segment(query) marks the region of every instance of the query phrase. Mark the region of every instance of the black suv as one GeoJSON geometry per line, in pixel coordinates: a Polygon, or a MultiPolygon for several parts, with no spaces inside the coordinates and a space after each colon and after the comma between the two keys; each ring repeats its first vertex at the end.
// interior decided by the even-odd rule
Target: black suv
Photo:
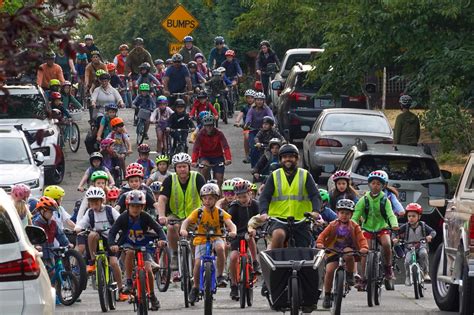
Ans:
{"type": "Polygon", "coordinates": [[[357,108],[365,108],[365,99],[357,97],[350,97],[342,94],[337,100],[331,95],[318,96],[317,94],[321,86],[321,81],[307,82],[307,74],[315,68],[310,65],[304,65],[298,62],[291,70],[284,85],[282,81],[272,81],[272,89],[280,93],[277,104],[274,108],[276,120],[285,137],[291,142],[294,139],[305,138],[306,134],[310,131],[319,114],[326,108],[346,107],[357,108]]]}

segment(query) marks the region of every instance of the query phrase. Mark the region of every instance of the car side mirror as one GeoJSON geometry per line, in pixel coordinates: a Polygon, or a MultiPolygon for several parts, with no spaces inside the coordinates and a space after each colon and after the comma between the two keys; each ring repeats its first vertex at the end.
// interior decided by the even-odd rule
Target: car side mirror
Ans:
{"type": "Polygon", "coordinates": [[[441,170],[441,173],[444,179],[450,179],[452,177],[452,173],[449,171],[445,170],[441,170]]]}
{"type": "Polygon", "coordinates": [[[43,153],[41,152],[35,152],[34,155],[34,159],[37,166],[41,166],[43,164],[45,159],[43,153]]]}
{"type": "Polygon", "coordinates": [[[429,200],[429,205],[433,207],[436,207],[441,208],[446,206],[446,202],[447,186],[444,184],[429,184],[428,188],[429,200]]]}
{"type": "Polygon", "coordinates": [[[39,245],[44,243],[47,241],[47,237],[45,232],[42,228],[35,226],[30,225],[25,227],[25,231],[30,241],[33,245],[39,245]]]}
{"type": "Polygon", "coordinates": [[[278,81],[273,81],[271,85],[272,90],[278,91],[283,89],[283,84],[282,82],[277,80],[278,81]]]}

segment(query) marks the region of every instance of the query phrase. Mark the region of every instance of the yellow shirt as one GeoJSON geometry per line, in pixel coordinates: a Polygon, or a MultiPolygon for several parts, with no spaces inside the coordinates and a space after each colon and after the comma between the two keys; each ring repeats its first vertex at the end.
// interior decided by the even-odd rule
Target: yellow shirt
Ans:
{"type": "MultiPolygon", "coordinates": [[[[208,230],[213,230],[215,234],[222,234],[223,230],[220,224],[219,213],[219,209],[216,207],[211,211],[204,207],[204,210],[202,210],[202,214],[200,222],[196,229],[196,233],[201,234],[205,234],[208,230]]],[[[195,209],[189,216],[188,219],[191,225],[193,224],[197,224],[198,222],[199,209],[195,209]]],[[[193,241],[193,245],[200,245],[206,243],[206,236],[196,236],[193,241]]],[[[222,209],[222,221],[226,220],[231,219],[231,215],[222,209]]],[[[216,237],[213,237],[212,240],[216,240],[216,237]]]]}

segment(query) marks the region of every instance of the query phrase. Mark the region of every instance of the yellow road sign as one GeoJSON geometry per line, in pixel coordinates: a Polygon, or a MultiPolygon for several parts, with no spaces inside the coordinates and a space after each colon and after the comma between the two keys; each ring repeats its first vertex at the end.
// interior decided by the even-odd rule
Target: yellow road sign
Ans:
{"type": "Polygon", "coordinates": [[[170,43],[169,46],[169,53],[171,56],[179,52],[179,51],[183,46],[183,44],[178,42],[179,43],[170,43]]]}
{"type": "Polygon", "coordinates": [[[178,5],[171,13],[170,15],[163,20],[161,24],[163,27],[165,29],[178,40],[182,41],[184,37],[188,35],[192,32],[199,26],[199,22],[181,5],[178,5]]]}

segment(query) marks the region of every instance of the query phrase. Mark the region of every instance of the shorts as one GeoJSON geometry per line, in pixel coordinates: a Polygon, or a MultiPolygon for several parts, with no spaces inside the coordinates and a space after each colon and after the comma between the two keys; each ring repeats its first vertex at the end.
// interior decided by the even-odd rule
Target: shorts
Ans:
{"type": "Polygon", "coordinates": [[[240,239],[233,239],[230,243],[230,245],[231,251],[239,251],[240,243],[240,239]]]}
{"type": "Polygon", "coordinates": [[[216,165],[212,167],[212,171],[215,173],[224,174],[225,170],[225,165],[219,166],[217,165],[219,164],[223,162],[224,162],[224,157],[205,157],[207,158],[202,158],[199,160],[202,164],[203,161],[207,161],[212,165],[216,165]]]}
{"type": "MultiPolygon", "coordinates": [[[[144,260],[145,262],[149,262],[153,261],[152,252],[150,252],[150,248],[149,250],[148,248],[144,256],[144,260]]],[[[134,247],[137,245],[133,245],[128,243],[125,243],[121,244],[123,248],[130,247],[134,247]]]]}
{"type": "MultiPolygon", "coordinates": [[[[195,259],[197,259],[206,254],[206,244],[198,244],[200,245],[195,245],[195,259]]],[[[220,238],[218,238],[213,241],[212,242],[212,247],[214,248],[218,245],[220,244],[225,245],[224,241],[220,238]]]]}
{"type": "MultiPolygon", "coordinates": [[[[295,247],[309,247],[313,240],[309,224],[304,223],[299,225],[295,228],[293,230],[295,242],[295,247]]],[[[277,229],[281,229],[285,230],[286,234],[286,241],[288,241],[288,230],[287,226],[278,222],[270,222],[268,228],[268,235],[272,235],[273,231],[277,229]]]]}
{"type": "Polygon", "coordinates": [[[377,238],[379,238],[383,235],[390,235],[391,233],[392,232],[388,229],[383,229],[377,232],[371,232],[363,230],[363,234],[366,239],[369,240],[373,239],[373,233],[377,233],[377,238]]]}
{"type": "Polygon", "coordinates": [[[87,237],[84,235],[79,235],[76,237],[76,241],[77,245],[86,245],[87,243],[87,237]]]}

